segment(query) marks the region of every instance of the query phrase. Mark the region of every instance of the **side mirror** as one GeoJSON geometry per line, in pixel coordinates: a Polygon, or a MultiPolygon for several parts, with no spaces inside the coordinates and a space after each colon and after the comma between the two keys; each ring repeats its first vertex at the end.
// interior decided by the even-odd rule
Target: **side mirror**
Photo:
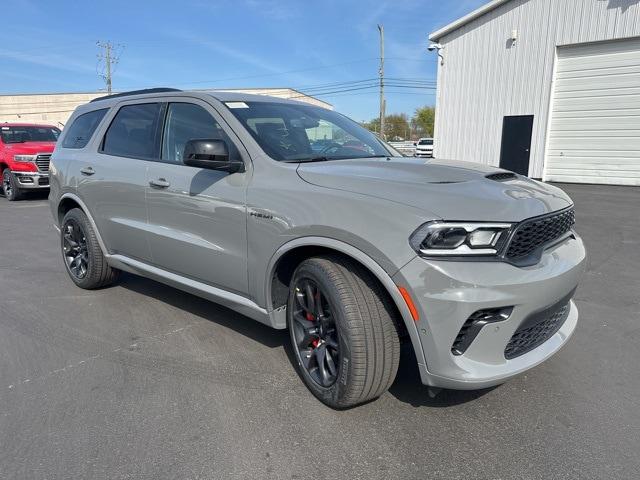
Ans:
{"type": "Polygon", "coordinates": [[[212,139],[196,139],[188,141],[184,148],[183,161],[185,165],[202,168],[224,171],[229,173],[244,172],[244,162],[230,159],[228,146],[224,140],[212,139]]]}

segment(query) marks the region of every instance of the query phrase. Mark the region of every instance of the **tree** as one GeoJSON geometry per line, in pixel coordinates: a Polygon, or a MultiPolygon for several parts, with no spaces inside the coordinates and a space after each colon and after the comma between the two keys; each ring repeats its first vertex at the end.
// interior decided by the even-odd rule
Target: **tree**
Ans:
{"type": "MultiPolygon", "coordinates": [[[[390,114],[385,117],[385,139],[391,141],[411,138],[412,131],[407,114],[402,113],[400,114],[390,114]]],[[[380,130],[380,123],[379,118],[375,118],[368,122],[362,122],[362,126],[378,134],[380,130]]]]}
{"type": "Polygon", "coordinates": [[[399,114],[392,114],[385,117],[385,131],[386,139],[391,141],[408,139],[411,134],[411,130],[408,117],[405,113],[399,114]]]}
{"type": "Polygon", "coordinates": [[[435,107],[426,106],[416,109],[413,120],[415,121],[416,128],[417,132],[420,136],[424,136],[433,137],[434,130],[435,114],[435,107]]]}

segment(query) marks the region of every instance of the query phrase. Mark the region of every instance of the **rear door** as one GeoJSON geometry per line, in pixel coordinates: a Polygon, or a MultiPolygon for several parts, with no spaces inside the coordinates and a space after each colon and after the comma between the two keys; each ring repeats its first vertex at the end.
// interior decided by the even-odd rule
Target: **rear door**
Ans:
{"type": "Polygon", "coordinates": [[[159,155],[159,139],[161,127],[162,104],[148,100],[144,103],[124,102],[113,109],[107,122],[108,126],[98,148],[98,152],[77,162],[78,194],[88,206],[109,252],[123,255],[145,261],[151,261],[151,254],[146,236],[147,218],[145,191],[147,184],[147,170],[149,163],[159,155]]]}
{"type": "Polygon", "coordinates": [[[251,170],[248,158],[239,141],[229,129],[211,106],[199,100],[179,97],[167,104],[160,160],[151,164],[148,170],[147,185],[147,198],[149,225],[149,240],[154,264],[162,268],[238,294],[248,294],[247,266],[246,205],[246,189],[251,170]],[[182,161],[185,144],[191,139],[221,139],[227,142],[231,155],[243,160],[247,166],[247,172],[229,174],[225,172],[186,166],[182,161]]]}

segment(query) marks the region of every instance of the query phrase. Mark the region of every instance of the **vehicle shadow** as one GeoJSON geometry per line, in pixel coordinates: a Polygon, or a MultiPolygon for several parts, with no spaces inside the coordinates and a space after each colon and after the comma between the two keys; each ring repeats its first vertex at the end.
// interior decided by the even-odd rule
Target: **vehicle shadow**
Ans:
{"type": "MultiPolygon", "coordinates": [[[[290,344],[288,330],[276,330],[215,303],[147,278],[123,272],[118,283],[122,287],[145,296],[150,297],[214,323],[221,325],[270,348],[283,348],[290,363],[289,367],[295,370],[295,356],[290,344]]],[[[396,379],[388,392],[399,401],[417,407],[433,407],[437,408],[450,407],[475,400],[492,391],[495,387],[488,389],[470,391],[440,390],[432,390],[421,383],[416,359],[409,343],[403,345],[399,369],[396,379]]]]}
{"type": "Polygon", "coordinates": [[[117,285],[132,291],[155,299],[214,323],[221,325],[264,345],[270,348],[288,347],[288,332],[280,330],[276,330],[269,327],[215,303],[156,281],[139,276],[122,272],[117,285]]]}
{"type": "Polygon", "coordinates": [[[388,392],[401,402],[409,404],[415,407],[425,407],[442,408],[451,407],[473,401],[481,397],[495,389],[495,387],[479,390],[472,390],[466,391],[442,389],[433,389],[422,384],[421,381],[416,358],[410,343],[403,344],[398,374],[395,381],[388,392]]]}

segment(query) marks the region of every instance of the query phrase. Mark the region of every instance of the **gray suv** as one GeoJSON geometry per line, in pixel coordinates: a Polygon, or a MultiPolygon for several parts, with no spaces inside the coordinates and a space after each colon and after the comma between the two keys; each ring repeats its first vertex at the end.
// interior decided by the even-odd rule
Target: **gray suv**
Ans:
{"type": "Polygon", "coordinates": [[[402,341],[414,351],[423,384],[456,389],[477,389],[499,384],[549,358],[565,344],[577,325],[578,312],[571,298],[585,266],[585,249],[574,229],[573,201],[559,189],[491,166],[451,161],[404,158],[360,125],[333,111],[294,101],[226,92],[182,92],[169,88],[102,97],[75,110],[52,155],[50,207],[60,231],[61,253],[70,278],[81,288],[96,289],[114,282],[120,270],[142,275],[209,299],[277,329],[288,329],[300,377],[317,398],[335,408],[349,407],[379,397],[395,380],[402,341]]]}

